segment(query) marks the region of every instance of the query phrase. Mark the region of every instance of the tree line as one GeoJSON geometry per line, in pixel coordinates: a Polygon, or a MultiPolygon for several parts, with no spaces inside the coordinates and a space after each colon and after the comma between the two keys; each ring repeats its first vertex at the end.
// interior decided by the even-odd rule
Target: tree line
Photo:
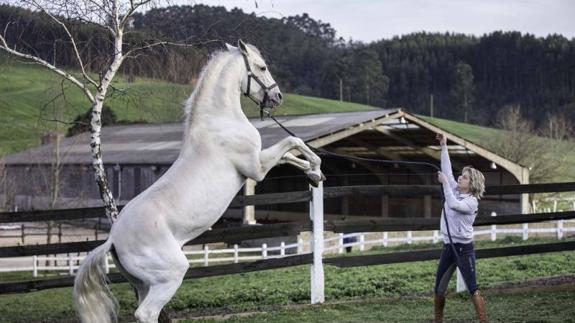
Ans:
{"type": "MultiPolygon", "coordinates": [[[[134,15],[126,39],[126,48],[145,47],[158,40],[178,42],[182,47],[155,47],[127,60],[120,71],[130,77],[147,76],[182,83],[193,82],[211,52],[223,48],[224,41],[233,44],[241,38],[258,46],[267,60],[276,79],[284,91],[362,103],[380,107],[405,107],[411,112],[486,125],[494,125],[493,116],[505,105],[519,105],[524,116],[537,125],[551,115],[558,115],[575,122],[575,40],[558,35],[539,37],[518,32],[493,32],[480,37],[449,33],[418,33],[367,43],[342,40],[329,23],[316,20],[305,14],[277,19],[247,14],[239,9],[196,5],[156,8],[134,15]]],[[[3,4],[0,8],[0,27],[4,30],[9,22],[8,42],[26,44],[28,50],[51,62],[68,66],[76,64],[62,30],[43,14],[3,4]]],[[[80,40],[81,54],[90,69],[106,63],[111,44],[108,36],[88,24],[76,23],[72,30],[80,40]]]]}

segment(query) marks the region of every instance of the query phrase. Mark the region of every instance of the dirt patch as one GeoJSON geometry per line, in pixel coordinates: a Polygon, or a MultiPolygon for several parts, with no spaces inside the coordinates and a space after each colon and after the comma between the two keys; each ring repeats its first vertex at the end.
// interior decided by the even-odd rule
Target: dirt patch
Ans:
{"type": "Polygon", "coordinates": [[[561,289],[575,289],[575,274],[567,274],[558,276],[539,278],[517,282],[501,283],[486,290],[492,293],[522,293],[531,290],[549,290],[553,291],[561,289]]]}

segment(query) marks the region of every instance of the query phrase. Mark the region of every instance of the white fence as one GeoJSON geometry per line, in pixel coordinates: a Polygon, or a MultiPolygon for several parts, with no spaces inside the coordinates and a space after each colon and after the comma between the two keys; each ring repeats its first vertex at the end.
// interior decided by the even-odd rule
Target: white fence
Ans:
{"type": "MultiPolygon", "coordinates": [[[[287,244],[283,242],[276,246],[269,246],[264,243],[261,247],[241,248],[236,244],[231,248],[211,248],[206,244],[202,250],[183,250],[192,265],[199,265],[207,266],[211,264],[226,263],[236,263],[244,261],[251,261],[264,259],[281,258],[287,255],[308,253],[311,248],[311,241],[300,240],[296,243],[287,244]]],[[[338,234],[324,239],[324,254],[335,253],[344,254],[346,246],[361,251],[377,246],[387,247],[393,245],[410,244],[420,242],[438,243],[442,241],[442,234],[436,230],[432,231],[417,232],[409,231],[404,232],[360,233],[338,234]]],[[[0,272],[32,272],[33,277],[38,277],[38,272],[47,271],[56,271],[65,274],[73,274],[86,255],[60,255],[58,256],[38,256],[0,259],[0,272]]],[[[544,234],[553,236],[560,240],[568,233],[575,233],[575,220],[560,220],[547,223],[549,227],[543,228],[541,224],[535,224],[509,225],[513,226],[521,226],[521,228],[503,228],[493,225],[486,229],[475,229],[474,237],[495,241],[499,238],[511,235],[521,235],[523,240],[527,240],[535,234],[544,234]]],[[[108,268],[116,268],[110,256],[108,262],[108,268]]]]}
{"type": "MultiPolygon", "coordinates": [[[[304,248],[309,247],[311,242],[305,242],[300,239],[298,243],[288,244],[281,242],[279,246],[269,247],[264,243],[261,247],[241,248],[236,244],[231,248],[224,249],[218,248],[211,249],[207,244],[202,250],[184,250],[184,254],[188,257],[190,265],[199,264],[206,266],[217,263],[237,263],[243,261],[249,261],[265,259],[280,258],[284,257],[293,249],[295,254],[303,254],[304,248]]],[[[34,278],[38,276],[38,272],[45,271],[56,271],[68,274],[74,274],[79,265],[86,256],[84,252],[82,255],[35,256],[30,257],[4,258],[0,259],[0,272],[22,272],[31,271],[34,278]]],[[[108,255],[107,260],[107,273],[111,268],[115,268],[112,258],[108,255]]]]}

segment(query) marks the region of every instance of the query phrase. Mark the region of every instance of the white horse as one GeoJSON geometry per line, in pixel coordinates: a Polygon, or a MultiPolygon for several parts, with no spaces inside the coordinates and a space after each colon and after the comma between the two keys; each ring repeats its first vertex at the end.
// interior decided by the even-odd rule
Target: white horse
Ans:
{"type": "Polygon", "coordinates": [[[185,243],[197,237],[209,228],[220,218],[247,178],[259,181],[277,164],[288,163],[304,171],[310,180],[316,184],[324,179],[320,166],[321,160],[297,137],[287,137],[268,149],[261,150],[261,139],[258,131],[249,121],[241,109],[240,98],[242,92],[260,104],[261,108],[270,109],[282,104],[282,96],[258,50],[254,46],[245,44],[240,40],[237,47],[227,46],[228,50],[217,53],[209,60],[194,91],[186,103],[186,121],[182,148],[178,158],[167,172],[151,186],[127,204],[112,227],[108,240],[89,254],[78,270],[74,288],[74,305],[82,322],[108,322],[116,320],[117,304],[105,282],[104,262],[107,252],[112,251],[116,265],[137,291],[139,305],[134,315],[139,322],[157,322],[161,311],[178,289],[189,267],[188,261],[182,250],[185,243]],[[301,160],[288,152],[295,148],[306,158],[301,160]]]}

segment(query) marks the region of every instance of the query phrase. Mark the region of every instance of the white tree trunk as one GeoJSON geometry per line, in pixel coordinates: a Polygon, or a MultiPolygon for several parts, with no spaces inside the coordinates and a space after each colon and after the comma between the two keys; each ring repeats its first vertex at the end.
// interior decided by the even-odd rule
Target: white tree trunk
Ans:
{"type": "Polygon", "coordinates": [[[92,106],[91,135],[91,150],[93,159],[92,163],[95,173],[96,181],[98,185],[101,197],[105,205],[106,215],[112,224],[116,221],[119,213],[116,202],[111,191],[110,191],[102,157],[101,144],[101,130],[102,126],[101,115],[104,101],[109,87],[113,78],[121,65],[124,58],[122,52],[123,30],[117,30],[115,35],[114,52],[114,58],[112,63],[104,74],[100,87],[98,87],[94,102],[92,106]]]}

